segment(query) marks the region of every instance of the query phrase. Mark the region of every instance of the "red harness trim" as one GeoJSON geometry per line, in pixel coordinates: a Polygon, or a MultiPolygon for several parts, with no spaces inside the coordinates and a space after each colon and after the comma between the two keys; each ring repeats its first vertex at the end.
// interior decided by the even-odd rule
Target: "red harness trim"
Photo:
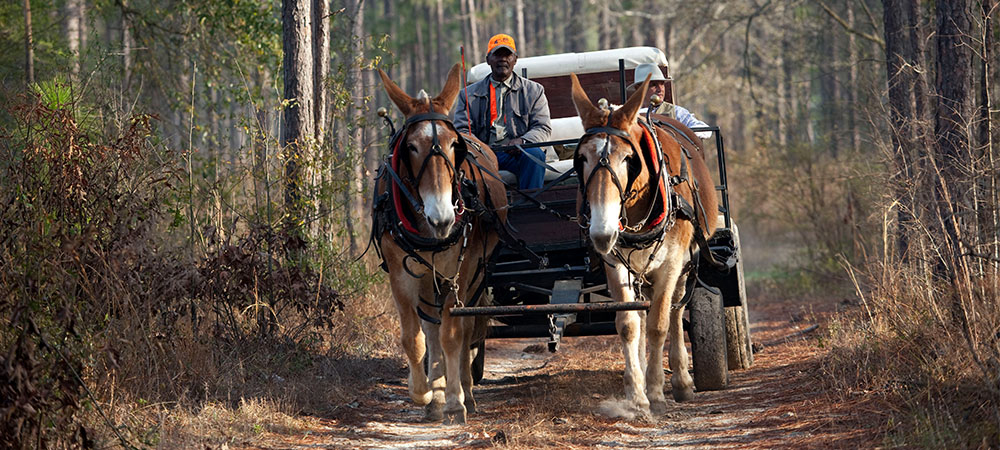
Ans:
{"type": "MultiPolygon", "coordinates": [[[[646,229],[651,229],[663,221],[667,217],[668,201],[664,179],[667,174],[662,174],[665,176],[658,176],[659,182],[660,197],[663,203],[662,211],[653,221],[646,226],[646,229]]],[[[651,163],[651,168],[658,168],[660,164],[656,150],[654,138],[646,127],[641,127],[646,141],[651,163]]],[[[661,174],[655,173],[651,170],[652,176],[660,175],[661,174]]]]}
{"type": "MultiPolygon", "coordinates": [[[[392,185],[394,206],[399,219],[404,228],[410,232],[415,234],[419,234],[419,232],[411,223],[403,212],[401,200],[402,195],[400,191],[400,186],[391,180],[389,181],[392,185]]],[[[391,164],[396,173],[400,173],[399,168],[399,148],[404,138],[400,137],[397,141],[396,145],[392,150],[392,159],[391,164]]]]}
{"type": "MultiPolygon", "coordinates": [[[[406,230],[415,234],[419,234],[419,230],[409,221],[403,210],[403,206],[401,200],[402,195],[399,184],[391,181],[393,192],[393,199],[394,207],[401,223],[406,230]]],[[[399,165],[399,148],[404,138],[400,137],[392,151],[392,158],[391,163],[393,170],[400,174],[399,165]]],[[[455,215],[455,223],[458,223],[464,214],[460,213],[455,215]]],[[[459,199],[460,203],[463,200],[459,199]]]]}

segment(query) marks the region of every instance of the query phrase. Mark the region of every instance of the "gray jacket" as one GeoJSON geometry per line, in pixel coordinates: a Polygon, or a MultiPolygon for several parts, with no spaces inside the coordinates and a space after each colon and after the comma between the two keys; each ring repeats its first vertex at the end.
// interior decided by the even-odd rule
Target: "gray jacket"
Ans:
{"type": "MultiPolygon", "coordinates": [[[[543,86],[536,82],[522,78],[516,74],[511,74],[514,78],[511,89],[505,91],[503,102],[504,114],[507,118],[507,138],[520,138],[529,143],[536,143],[546,141],[551,133],[550,113],[543,86]]],[[[457,102],[452,113],[454,125],[458,131],[473,134],[482,141],[488,143],[490,135],[490,115],[489,86],[491,76],[487,77],[460,90],[457,102]],[[466,112],[466,95],[468,95],[468,116],[466,112]]]]}

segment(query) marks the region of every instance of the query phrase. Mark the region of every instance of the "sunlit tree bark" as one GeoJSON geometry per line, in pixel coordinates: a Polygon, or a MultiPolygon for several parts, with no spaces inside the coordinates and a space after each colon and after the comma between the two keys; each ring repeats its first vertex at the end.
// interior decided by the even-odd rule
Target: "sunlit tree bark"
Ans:
{"type": "Polygon", "coordinates": [[[85,4],[84,0],[67,0],[64,9],[64,28],[67,45],[67,49],[71,55],[73,61],[72,70],[72,74],[74,78],[78,77],[81,69],[81,55],[86,44],[87,30],[87,25],[85,19],[85,4]]]}
{"type": "Polygon", "coordinates": [[[285,226],[290,235],[300,235],[303,220],[302,195],[302,175],[303,159],[314,134],[314,97],[311,13],[312,9],[311,0],[283,0],[282,7],[283,41],[284,58],[283,59],[284,99],[286,103],[282,116],[281,145],[284,151],[285,177],[284,203],[285,207],[285,226]]]}
{"type": "Polygon", "coordinates": [[[32,32],[32,25],[30,0],[23,0],[23,10],[25,30],[25,52],[26,82],[30,84],[34,83],[34,46],[32,32]]]}

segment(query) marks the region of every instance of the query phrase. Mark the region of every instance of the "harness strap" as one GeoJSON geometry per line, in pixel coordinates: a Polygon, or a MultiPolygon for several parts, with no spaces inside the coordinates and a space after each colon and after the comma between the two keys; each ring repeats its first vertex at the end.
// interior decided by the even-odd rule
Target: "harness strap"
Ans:
{"type": "MultiPolygon", "coordinates": [[[[656,125],[664,125],[672,129],[682,136],[686,140],[697,148],[699,146],[685,133],[672,124],[668,122],[656,119],[652,119],[656,125]]],[[[681,146],[686,155],[690,158],[690,156],[687,151],[687,149],[681,146]]]]}
{"type": "Polygon", "coordinates": [[[404,129],[410,127],[408,126],[414,123],[431,120],[438,120],[445,121],[450,123],[451,121],[450,117],[446,115],[434,112],[428,112],[415,115],[408,118],[404,123],[404,129]]]}
{"type": "MultiPolygon", "coordinates": [[[[547,211],[562,219],[572,221],[574,218],[562,214],[550,209],[543,203],[536,198],[540,193],[558,182],[563,180],[572,174],[572,172],[568,172],[545,187],[535,195],[531,195],[513,186],[508,186],[507,190],[513,190],[519,194],[528,201],[535,204],[539,207],[539,209],[547,211]]],[[[497,174],[491,171],[480,164],[474,156],[468,161],[479,169],[479,170],[493,178],[503,183],[502,178],[497,174]]]]}
{"type": "MultiPolygon", "coordinates": [[[[392,177],[394,182],[399,186],[398,192],[401,192],[405,197],[414,207],[418,215],[423,215],[423,207],[413,196],[408,189],[402,188],[403,182],[401,178],[395,170],[386,164],[386,172],[392,177]]],[[[400,218],[405,228],[412,233],[420,233],[408,220],[403,220],[406,218],[402,216],[400,218]]],[[[394,196],[397,211],[401,213],[402,211],[398,196],[394,196]]]]}
{"type": "MultiPolygon", "coordinates": [[[[441,320],[437,318],[431,316],[423,311],[419,306],[415,306],[416,311],[418,315],[421,319],[436,325],[441,325],[441,320]]],[[[420,299],[423,303],[431,304],[421,298],[420,299]]]]}
{"type": "MultiPolygon", "coordinates": [[[[528,259],[540,268],[545,268],[548,264],[548,259],[539,255],[528,248],[524,241],[515,238],[511,232],[507,223],[499,221],[496,215],[496,207],[492,203],[491,197],[488,193],[484,196],[486,204],[483,210],[487,211],[500,240],[517,252],[528,259]]],[[[481,165],[474,156],[468,161],[478,168],[481,173],[485,173],[502,182],[502,179],[496,174],[481,165]]],[[[532,198],[531,199],[539,205],[541,209],[546,209],[545,205],[536,199],[532,198]]],[[[527,198],[529,198],[526,194],[519,190],[513,188],[527,198]]],[[[474,203],[478,206],[478,199],[474,199],[469,201],[474,203]]]]}

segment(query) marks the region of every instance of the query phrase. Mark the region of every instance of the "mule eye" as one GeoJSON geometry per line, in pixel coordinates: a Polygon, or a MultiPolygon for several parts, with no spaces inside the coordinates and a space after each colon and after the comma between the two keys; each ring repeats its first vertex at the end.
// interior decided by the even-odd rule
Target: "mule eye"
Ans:
{"type": "Polygon", "coordinates": [[[407,144],[407,146],[408,150],[412,153],[418,153],[418,149],[412,144],[407,144]]]}

